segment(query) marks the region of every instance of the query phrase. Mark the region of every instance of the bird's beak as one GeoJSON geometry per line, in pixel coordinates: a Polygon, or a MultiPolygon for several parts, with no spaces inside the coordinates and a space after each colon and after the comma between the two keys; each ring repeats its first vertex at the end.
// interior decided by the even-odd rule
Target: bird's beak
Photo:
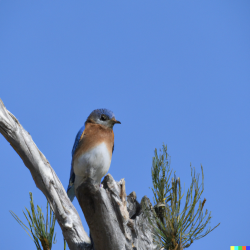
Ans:
{"type": "Polygon", "coordinates": [[[113,118],[112,120],[114,124],[121,124],[121,122],[116,120],[116,119],[113,118]]]}

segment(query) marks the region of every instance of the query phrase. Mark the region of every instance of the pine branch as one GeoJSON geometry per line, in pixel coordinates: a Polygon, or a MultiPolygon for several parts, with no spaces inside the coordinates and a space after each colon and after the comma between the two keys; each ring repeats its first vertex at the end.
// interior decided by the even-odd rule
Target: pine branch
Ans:
{"type": "Polygon", "coordinates": [[[201,203],[201,196],[204,190],[204,179],[203,168],[201,165],[202,178],[202,182],[199,186],[199,174],[196,175],[195,170],[190,164],[192,181],[186,195],[185,203],[181,212],[181,201],[184,196],[181,191],[181,183],[180,178],[176,178],[175,173],[170,185],[170,178],[172,171],[170,168],[169,156],[167,152],[167,146],[164,145],[158,156],[157,150],[155,150],[155,156],[153,157],[152,170],[151,168],[153,185],[152,192],[153,190],[155,204],[154,209],[157,216],[156,223],[152,224],[154,228],[155,241],[156,241],[159,247],[171,250],[188,248],[194,241],[204,237],[215,229],[219,224],[212,228],[207,226],[211,220],[211,211],[208,216],[208,212],[207,209],[203,217],[203,210],[206,200],[205,198],[201,203]]]}
{"type": "Polygon", "coordinates": [[[10,211],[11,214],[22,227],[33,241],[35,243],[37,250],[41,250],[41,248],[40,244],[42,245],[43,249],[44,250],[51,250],[53,241],[53,237],[55,242],[56,233],[54,236],[54,232],[56,219],[51,207],[49,212],[48,209],[49,204],[47,200],[47,207],[46,220],[45,222],[44,216],[40,207],[38,205],[37,208],[37,213],[34,205],[32,193],[30,191],[30,203],[31,211],[30,211],[26,208],[27,215],[23,212],[28,223],[30,228],[27,227],[19,218],[13,211],[10,211]],[[30,231],[31,235],[29,233],[30,231]],[[49,222],[50,219],[50,224],[49,222]]]}

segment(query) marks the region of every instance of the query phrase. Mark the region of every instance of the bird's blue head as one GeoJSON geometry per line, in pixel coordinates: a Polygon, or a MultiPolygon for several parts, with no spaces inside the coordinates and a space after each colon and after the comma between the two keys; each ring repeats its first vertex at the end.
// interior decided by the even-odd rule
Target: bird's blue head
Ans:
{"type": "Polygon", "coordinates": [[[87,124],[89,122],[102,125],[106,127],[113,128],[114,124],[121,124],[121,122],[116,120],[113,112],[107,109],[97,109],[93,111],[92,112],[88,117],[86,121],[87,124]]]}

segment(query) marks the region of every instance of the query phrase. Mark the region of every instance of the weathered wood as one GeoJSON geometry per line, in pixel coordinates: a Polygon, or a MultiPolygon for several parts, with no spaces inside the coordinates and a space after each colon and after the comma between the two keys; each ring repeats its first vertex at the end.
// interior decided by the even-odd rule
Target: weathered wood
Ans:
{"type": "Polygon", "coordinates": [[[94,244],[94,250],[152,250],[157,248],[153,243],[152,230],[151,226],[147,219],[149,213],[153,220],[152,206],[147,196],[142,198],[141,205],[137,202],[135,192],[131,193],[126,200],[125,183],[124,179],[118,182],[114,181],[113,177],[109,173],[104,179],[102,188],[89,179],[83,182],[77,189],[76,195],[90,229],[94,244]],[[149,211],[146,215],[145,210],[149,211]]]}
{"type": "Polygon", "coordinates": [[[75,208],[70,201],[58,177],[43,154],[39,150],[33,141],[30,135],[21,125],[15,117],[5,107],[0,98],[0,132],[11,145],[21,158],[26,166],[30,171],[37,187],[42,191],[48,200],[54,212],[68,245],[71,250],[154,250],[156,247],[153,242],[152,231],[151,225],[148,221],[148,216],[153,220],[152,205],[147,197],[143,197],[139,205],[134,191],[126,198],[125,183],[124,179],[118,182],[114,181],[113,176],[107,175],[104,179],[102,188],[90,179],[86,179],[76,190],[76,195],[90,229],[93,241],[93,245],[84,230],[79,216],[75,208]]]}
{"type": "Polygon", "coordinates": [[[23,128],[14,115],[9,112],[5,107],[0,98],[0,132],[6,139],[21,158],[26,166],[30,171],[37,187],[42,191],[48,200],[55,214],[57,220],[61,228],[68,245],[71,250],[91,250],[90,240],[83,227],[79,216],[76,210],[68,198],[63,186],[56,174],[43,154],[40,152],[29,133],[23,128]]]}
{"type": "Polygon", "coordinates": [[[134,218],[139,215],[141,210],[141,207],[139,203],[136,199],[137,199],[136,194],[133,190],[133,192],[127,196],[127,205],[129,213],[129,217],[132,219],[136,219],[134,218]]]}
{"type": "Polygon", "coordinates": [[[91,235],[93,239],[94,244],[94,248],[98,250],[112,250],[112,249],[116,250],[129,249],[128,247],[125,248],[124,246],[128,245],[125,238],[120,226],[121,226],[122,220],[121,216],[117,217],[117,213],[119,210],[118,204],[111,203],[110,199],[112,199],[106,191],[98,186],[91,182],[91,180],[86,180],[77,190],[77,197],[80,205],[82,209],[90,229],[91,235]]]}

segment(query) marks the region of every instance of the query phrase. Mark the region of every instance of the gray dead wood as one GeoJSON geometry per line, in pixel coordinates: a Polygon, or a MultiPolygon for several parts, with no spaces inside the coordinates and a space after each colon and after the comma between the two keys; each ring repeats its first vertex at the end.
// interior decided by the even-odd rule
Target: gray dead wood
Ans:
{"type": "Polygon", "coordinates": [[[134,191],[127,197],[126,196],[124,179],[118,182],[114,181],[113,176],[107,175],[104,179],[102,188],[90,179],[86,179],[78,188],[76,192],[77,198],[84,214],[90,230],[94,245],[91,244],[90,239],[84,230],[79,216],[75,208],[69,200],[61,182],[45,157],[39,150],[33,141],[29,133],[25,130],[14,116],[5,107],[0,98],[0,132],[19,155],[26,166],[30,171],[37,187],[42,191],[48,200],[55,214],[64,236],[71,250],[153,250],[157,247],[153,244],[152,227],[148,220],[148,216],[154,222],[154,216],[152,210],[152,206],[147,196],[143,197],[139,205],[134,191]]]}
{"type": "Polygon", "coordinates": [[[94,250],[150,250],[157,249],[153,242],[152,231],[151,225],[148,220],[148,216],[150,215],[152,222],[154,219],[152,211],[152,206],[149,200],[146,196],[142,198],[141,205],[137,201],[135,192],[132,192],[126,200],[125,183],[124,179],[118,182],[114,181],[113,177],[109,173],[104,179],[103,183],[103,188],[96,185],[93,181],[89,179],[83,182],[78,188],[76,193],[78,200],[90,229],[91,234],[94,244],[94,250]],[[148,211],[146,215],[146,210],[148,211]]]}

